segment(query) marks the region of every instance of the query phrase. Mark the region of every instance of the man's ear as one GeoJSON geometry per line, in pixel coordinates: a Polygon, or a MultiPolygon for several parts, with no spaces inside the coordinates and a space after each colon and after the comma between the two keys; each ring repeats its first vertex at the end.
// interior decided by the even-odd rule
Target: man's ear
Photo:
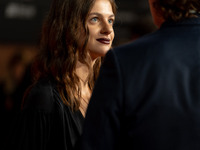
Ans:
{"type": "Polygon", "coordinates": [[[164,18],[163,18],[161,13],[154,7],[154,2],[157,0],[148,0],[149,2],[150,9],[154,23],[159,29],[160,27],[163,23],[165,21],[164,18]]]}

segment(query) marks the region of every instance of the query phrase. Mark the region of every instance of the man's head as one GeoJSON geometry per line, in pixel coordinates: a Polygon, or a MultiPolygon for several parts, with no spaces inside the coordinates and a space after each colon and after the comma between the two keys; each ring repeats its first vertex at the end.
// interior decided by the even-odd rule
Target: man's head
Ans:
{"type": "Polygon", "coordinates": [[[166,20],[178,21],[184,19],[184,18],[188,18],[195,17],[195,14],[200,12],[200,0],[149,0],[150,9],[154,20],[155,26],[156,24],[159,28],[160,27],[162,23],[166,20]]]}

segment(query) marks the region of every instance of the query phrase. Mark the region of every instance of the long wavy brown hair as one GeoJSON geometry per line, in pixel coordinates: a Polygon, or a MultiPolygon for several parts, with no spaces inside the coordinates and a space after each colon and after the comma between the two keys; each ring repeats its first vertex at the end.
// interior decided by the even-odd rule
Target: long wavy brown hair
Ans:
{"type": "MultiPolygon", "coordinates": [[[[80,103],[81,92],[80,81],[79,77],[75,74],[76,66],[77,62],[79,61],[87,66],[89,71],[88,82],[89,88],[92,90],[94,86],[94,83],[98,76],[99,70],[101,63],[102,58],[98,58],[92,68],[91,59],[88,52],[86,48],[85,50],[88,40],[89,32],[86,26],[86,20],[90,11],[94,4],[95,0],[53,0],[52,4],[46,19],[43,24],[41,40],[40,45],[40,50],[41,52],[35,61],[32,72],[33,72],[35,82],[41,78],[47,77],[51,77],[56,81],[58,90],[63,101],[67,105],[73,110],[78,110],[80,103]],[[83,45],[82,43],[80,47],[80,40],[84,39],[83,45]]],[[[114,0],[109,0],[112,6],[114,14],[116,14],[116,5],[114,0]]]]}
{"type": "Polygon", "coordinates": [[[184,18],[188,18],[197,16],[195,14],[199,13],[200,11],[200,1],[198,0],[156,0],[154,4],[154,8],[155,6],[157,10],[160,11],[165,20],[169,20],[178,21],[183,19],[184,18]]]}

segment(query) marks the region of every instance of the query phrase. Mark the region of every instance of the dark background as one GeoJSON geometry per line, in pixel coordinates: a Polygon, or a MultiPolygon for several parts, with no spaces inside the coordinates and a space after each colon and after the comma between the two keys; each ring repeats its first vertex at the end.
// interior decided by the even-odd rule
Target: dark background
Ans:
{"type": "MultiPolygon", "coordinates": [[[[18,43],[33,44],[37,44],[39,38],[42,21],[49,7],[51,0],[1,0],[0,3],[0,43],[18,43]]],[[[116,0],[118,7],[118,13],[116,22],[115,27],[115,32],[116,36],[115,38],[114,45],[118,45],[125,42],[136,39],[138,37],[150,32],[155,28],[152,22],[152,18],[151,18],[147,0],[116,0]]]]}
{"type": "Polygon", "coordinates": [[[118,6],[118,13],[116,18],[117,18],[115,26],[115,30],[116,38],[115,36],[114,46],[117,45],[115,46],[129,42],[138,38],[155,30],[156,29],[153,23],[148,3],[148,0],[117,0],[116,2],[118,6]]]}
{"type": "Polygon", "coordinates": [[[0,42],[7,43],[15,43],[36,44],[37,41],[40,33],[40,30],[43,18],[50,5],[50,0],[1,0],[0,3],[0,42]]]}

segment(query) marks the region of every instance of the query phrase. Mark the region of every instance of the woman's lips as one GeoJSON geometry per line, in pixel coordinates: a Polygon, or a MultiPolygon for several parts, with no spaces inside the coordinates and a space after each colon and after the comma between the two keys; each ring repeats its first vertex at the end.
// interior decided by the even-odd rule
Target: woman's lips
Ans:
{"type": "Polygon", "coordinates": [[[110,44],[110,39],[103,38],[99,38],[98,40],[97,38],[97,41],[103,44],[110,44]]]}

